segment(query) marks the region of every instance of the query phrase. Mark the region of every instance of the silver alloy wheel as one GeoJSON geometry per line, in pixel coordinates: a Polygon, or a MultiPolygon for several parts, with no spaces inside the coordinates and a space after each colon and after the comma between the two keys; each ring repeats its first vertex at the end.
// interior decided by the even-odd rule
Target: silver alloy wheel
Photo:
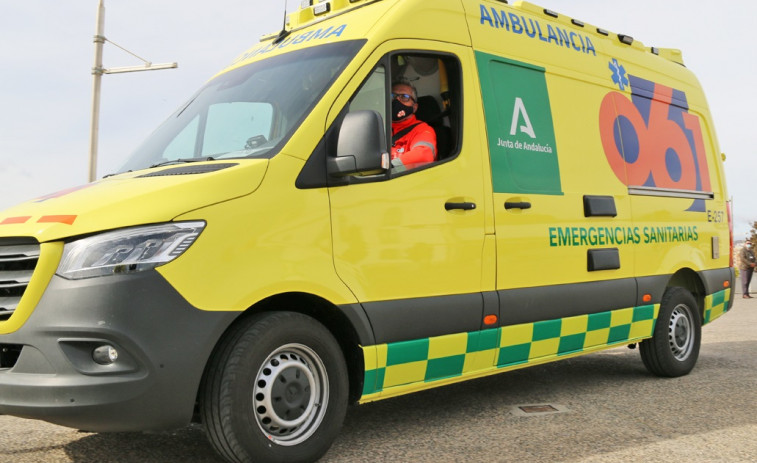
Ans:
{"type": "Polygon", "coordinates": [[[692,315],[691,310],[686,305],[680,304],[673,309],[669,322],[668,338],[672,354],[677,360],[682,361],[686,360],[692,352],[695,338],[693,330],[692,315]]]}
{"type": "Polygon", "coordinates": [[[258,426],[271,441],[281,446],[293,446],[305,441],[317,430],[325,414],[329,396],[329,383],[325,365],[319,356],[310,348],[301,344],[288,344],[278,348],[268,356],[256,376],[253,394],[253,411],[258,426]]]}

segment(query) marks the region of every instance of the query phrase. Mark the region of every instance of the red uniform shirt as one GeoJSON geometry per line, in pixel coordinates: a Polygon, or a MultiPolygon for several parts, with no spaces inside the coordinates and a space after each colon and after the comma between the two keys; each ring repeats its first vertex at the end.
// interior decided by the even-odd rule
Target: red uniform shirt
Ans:
{"type": "Polygon", "coordinates": [[[392,131],[393,135],[412,125],[418,124],[393,144],[391,151],[391,160],[399,158],[405,167],[409,169],[437,160],[436,135],[433,129],[426,123],[418,120],[415,115],[411,116],[401,121],[392,123],[392,131]]]}

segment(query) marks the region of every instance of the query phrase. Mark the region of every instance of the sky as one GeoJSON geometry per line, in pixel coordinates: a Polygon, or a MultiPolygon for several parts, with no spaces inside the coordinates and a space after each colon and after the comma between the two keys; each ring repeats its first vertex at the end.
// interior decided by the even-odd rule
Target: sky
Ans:
{"type": "MultiPolygon", "coordinates": [[[[87,183],[88,174],[95,22],[98,0],[0,0],[0,211],[18,203],[62,189],[87,183]]],[[[216,0],[208,3],[195,0],[105,0],[105,38],[154,63],[178,62],[178,69],[107,75],[102,77],[102,90],[97,178],[116,171],[144,138],[218,71],[259,41],[260,36],[281,29],[285,0],[216,0]]],[[[753,57],[752,19],[757,15],[757,2],[742,0],[715,3],[698,0],[639,0],[623,3],[605,0],[540,0],[539,5],[602,28],[634,37],[645,45],[681,49],[686,65],[697,75],[707,95],[721,149],[727,156],[725,167],[729,193],[733,198],[735,239],[743,239],[757,217],[757,201],[752,187],[757,179],[757,159],[751,135],[757,134],[755,111],[757,103],[757,66],[753,57]]],[[[106,68],[143,64],[111,43],[105,43],[103,63],[106,68]]],[[[291,12],[301,1],[286,0],[291,12]]]]}

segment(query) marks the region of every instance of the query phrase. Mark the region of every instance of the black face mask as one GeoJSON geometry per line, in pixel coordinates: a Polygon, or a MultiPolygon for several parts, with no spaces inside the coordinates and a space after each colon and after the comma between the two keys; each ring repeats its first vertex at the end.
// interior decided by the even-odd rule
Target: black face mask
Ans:
{"type": "Polygon", "coordinates": [[[404,119],[408,117],[414,113],[414,106],[407,106],[402,103],[399,100],[395,99],[392,102],[392,121],[399,121],[404,119]]]}

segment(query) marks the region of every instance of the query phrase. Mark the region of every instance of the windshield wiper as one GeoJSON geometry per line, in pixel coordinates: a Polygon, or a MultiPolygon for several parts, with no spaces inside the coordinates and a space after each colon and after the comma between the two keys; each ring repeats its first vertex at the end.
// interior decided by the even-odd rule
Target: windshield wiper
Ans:
{"type": "Polygon", "coordinates": [[[215,160],[215,158],[210,156],[205,157],[183,158],[166,161],[152,165],[148,168],[154,168],[172,164],[189,163],[211,161],[215,160]]]}

